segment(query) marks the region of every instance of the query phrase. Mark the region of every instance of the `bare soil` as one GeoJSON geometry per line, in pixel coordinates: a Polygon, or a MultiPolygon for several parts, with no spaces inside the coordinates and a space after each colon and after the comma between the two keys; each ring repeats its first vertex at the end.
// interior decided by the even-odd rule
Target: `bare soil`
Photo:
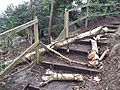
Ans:
{"type": "MultiPolygon", "coordinates": [[[[103,68],[101,68],[101,72],[102,73],[93,75],[89,74],[85,74],[81,73],[85,78],[85,82],[80,82],[68,81],[70,82],[62,81],[54,81],[43,87],[40,87],[40,90],[120,90],[120,49],[119,51],[120,45],[114,50],[112,50],[112,47],[120,41],[120,39],[119,35],[118,35],[111,38],[110,36],[109,41],[113,41],[113,40],[115,41],[110,43],[112,44],[108,45],[107,45],[112,51],[110,52],[114,52],[111,57],[106,57],[105,60],[101,61],[103,62],[103,68]],[[101,78],[101,81],[98,83],[92,79],[96,76],[97,76],[101,78]],[[80,89],[75,89],[75,86],[78,86],[79,88],[80,89]]],[[[14,76],[10,77],[4,81],[6,83],[1,83],[0,86],[0,90],[21,90],[28,84],[35,86],[38,86],[42,80],[41,78],[44,73],[45,73],[45,69],[39,65],[33,65],[32,67],[25,70],[19,73],[14,76]]],[[[116,17],[111,17],[113,18],[108,17],[107,18],[99,19],[101,20],[92,21],[89,23],[89,27],[87,28],[91,29],[101,25],[108,24],[112,22],[120,21],[120,18],[116,17]]],[[[75,53],[67,53],[63,52],[61,53],[67,57],[71,58],[73,60],[82,61],[87,60],[86,55],[87,54],[75,53]]],[[[42,56],[42,60],[47,61],[53,62],[55,63],[59,63],[70,64],[61,60],[61,58],[51,53],[52,54],[46,54],[43,58],[42,56]]],[[[72,43],[71,48],[79,51],[80,50],[84,50],[84,48],[86,53],[90,48],[90,46],[84,46],[77,44],[79,45],[73,45],[72,43]]],[[[81,32],[85,32],[85,29],[82,28],[77,31],[81,32]],[[79,31],[79,30],[83,30],[84,31],[79,31]]],[[[101,52],[102,52],[106,49],[102,46],[101,48],[100,46],[101,52]]],[[[67,73],[69,71],[57,71],[60,72],[65,72],[67,73]]],[[[75,65],[77,64],[72,64],[75,65]]],[[[70,73],[72,73],[71,71],[70,73]]],[[[52,70],[52,67],[51,68],[52,70]]]]}

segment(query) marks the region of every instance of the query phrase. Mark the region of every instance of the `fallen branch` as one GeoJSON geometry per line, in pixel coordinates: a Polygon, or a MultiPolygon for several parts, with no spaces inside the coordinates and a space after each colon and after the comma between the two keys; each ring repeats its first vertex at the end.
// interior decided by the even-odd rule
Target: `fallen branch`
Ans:
{"type": "Polygon", "coordinates": [[[46,46],[46,45],[41,42],[40,43],[46,50],[47,52],[48,50],[54,53],[62,58],[64,58],[60,60],[64,60],[64,59],[70,63],[74,63],[84,65],[88,65],[86,63],[82,62],[74,61],[66,57],[55,50],[51,48],[46,46]]]}
{"type": "MultiPolygon", "coordinates": [[[[76,40],[80,40],[87,37],[95,36],[99,34],[105,33],[109,30],[108,29],[104,29],[103,26],[100,26],[96,28],[87,32],[81,34],[74,37],[69,38],[65,40],[57,42],[57,41],[51,44],[47,45],[47,47],[49,47],[53,49],[53,48],[57,48],[56,49],[69,44],[75,42],[76,40]]],[[[35,52],[28,53],[25,57],[26,59],[30,59],[30,58],[33,54],[34,56],[36,52],[34,51],[35,52]]],[[[40,54],[44,53],[47,51],[43,48],[39,49],[40,54]]]]}
{"type": "Polygon", "coordinates": [[[65,73],[67,74],[63,73],[65,74],[59,73],[57,73],[50,70],[46,70],[46,74],[42,76],[43,82],[41,82],[39,86],[43,86],[47,84],[52,81],[59,80],[69,80],[69,81],[71,80],[74,81],[72,80],[77,81],[83,81],[83,76],[79,74],[69,74],[65,73]]]}
{"type": "Polygon", "coordinates": [[[99,61],[103,60],[103,59],[105,56],[109,51],[109,49],[107,48],[100,57],[99,61]]]}

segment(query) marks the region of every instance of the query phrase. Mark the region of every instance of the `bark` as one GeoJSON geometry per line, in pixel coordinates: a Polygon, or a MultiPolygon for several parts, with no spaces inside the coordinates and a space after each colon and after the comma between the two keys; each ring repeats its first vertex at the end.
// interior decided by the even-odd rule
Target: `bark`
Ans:
{"type": "Polygon", "coordinates": [[[48,33],[48,38],[50,44],[51,42],[51,31],[52,23],[52,19],[54,7],[54,0],[51,0],[51,9],[49,22],[48,33]]]}
{"type": "MultiPolygon", "coordinates": [[[[80,40],[87,37],[92,37],[102,33],[106,33],[107,31],[108,30],[104,30],[102,26],[100,26],[92,30],[86,32],[78,35],[74,37],[69,38],[65,40],[58,42],[57,41],[51,44],[47,45],[47,47],[49,47],[53,49],[53,48],[57,48],[56,49],[69,44],[75,42],[76,40],[80,40]]],[[[30,59],[30,58],[33,54],[34,56],[36,52],[34,51],[30,53],[28,53],[25,57],[26,59],[30,59]]],[[[47,51],[43,48],[39,49],[40,54],[44,53],[47,51]]]]}
{"type": "MultiPolygon", "coordinates": [[[[34,27],[32,25],[29,29],[31,30],[28,30],[28,42],[31,44],[33,44],[34,38],[34,27]]],[[[34,8],[33,4],[34,0],[30,0],[30,19],[33,20],[34,18],[34,8]]]]}
{"type": "Polygon", "coordinates": [[[96,40],[91,39],[92,50],[90,51],[88,55],[88,59],[94,61],[95,60],[99,60],[98,51],[97,43],[96,40]]]}
{"type": "Polygon", "coordinates": [[[94,52],[98,53],[98,49],[97,42],[96,40],[91,39],[92,49],[92,51],[96,51],[94,52]]]}
{"type": "Polygon", "coordinates": [[[60,73],[57,73],[50,70],[46,70],[46,74],[42,76],[42,78],[44,82],[41,82],[39,86],[42,86],[47,84],[52,81],[57,80],[65,80],[63,81],[67,80],[71,81],[70,80],[74,81],[72,80],[77,81],[84,81],[83,78],[83,76],[79,74],[74,74],[62,73],[64,74],[60,73]]]}
{"type": "Polygon", "coordinates": [[[90,53],[88,55],[88,59],[92,61],[89,61],[90,64],[94,66],[98,65],[99,63],[98,59],[99,60],[98,52],[97,41],[92,39],[91,38],[92,49],[90,53]]]}

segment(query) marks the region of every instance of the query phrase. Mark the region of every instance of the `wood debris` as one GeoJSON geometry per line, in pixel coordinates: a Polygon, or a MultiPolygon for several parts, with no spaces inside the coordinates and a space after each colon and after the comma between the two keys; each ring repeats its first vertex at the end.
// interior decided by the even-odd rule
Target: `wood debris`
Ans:
{"type": "MultiPolygon", "coordinates": [[[[103,30],[103,26],[100,26],[96,28],[87,32],[83,33],[80,34],[74,37],[69,38],[65,40],[57,42],[57,41],[52,44],[47,45],[47,47],[49,47],[53,49],[54,48],[59,48],[63,46],[67,45],[76,41],[76,40],[80,40],[87,37],[95,36],[101,33],[105,33],[108,31],[103,30]]],[[[35,55],[36,52],[34,51],[35,52],[28,53],[25,57],[26,59],[30,59],[31,56],[35,55]]],[[[44,53],[47,51],[43,48],[42,48],[40,49],[39,50],[40,53],[44,53]]]]}
{"type": "Polygon", "coordinates": [[[42,76],[43,82],[41,82],[39,86],[43,86],[47,84],[52,81],[59,80],[57,81],[61,80],[65,80],[64,81],[68,80],[71,81],[69,80],[76,81],[84,81],[83,76],[79,74],[75,74],[61,73],[57,73],[52,71],[48,69],[48,71],[47,69],[45,75],[42,76]]]}
{"type": "Polygon", "coordinates": [[[94,80],[98,83],[102,80],[100,78],[96,76],[96,77],[93,78],[93,80],[94,80]]]}

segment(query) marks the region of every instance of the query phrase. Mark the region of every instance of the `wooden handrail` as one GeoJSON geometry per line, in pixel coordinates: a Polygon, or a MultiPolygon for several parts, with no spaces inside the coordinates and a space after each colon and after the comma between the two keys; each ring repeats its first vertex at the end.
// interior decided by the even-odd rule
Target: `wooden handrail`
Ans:
{"type": "Polygon", "coordinates": [[[5,38],[3,37],[9,36],[16,33],[21,31],[37,23],[38,23],[38,19],[34,19],[34,20],[28,22],[24,24],[9,30],[2,33],[0,33],[0,39],[5,38]]]}
{"type": "Polygon", "coordinates": [[[108,7],[106,6],[111,6],[120,5],[120,3],[107,4],[96,4],[92,3],[94,4],[81,5],[78,7],[70,9],[68,9],[68,12],[74,11],[80,9],[78,8],[82,8],[94,6],[100,6],[100,7],[104,6],[108,7]]]}
{"type": "Polygon", "coordinates": [[[69,22],[69,26],[70,26],[78,22],[79,21],[86,19],[88,16],[83,16],[85,17],[79,18],[79,19],[74,21],[70,23],[69,22]]]}
{"type": "Polygon", "coordinates": [[[85,20],[83,19],[89,18],[94,16],[98,17],[96,16],[104,16],[109,15],[120,14],[118,13],[105,13],[107,14],[103,14],[93,15],[85,16],[81,18],[70,23],[69,22],[69,26],[70,26],[78,22],[78,21],[85,20]]]}
{"type": "Polygon", "coordinates": [[[112,13],[100,14],[96,15],[98,14],[94,15],[93,13],[93,15],[89,15],[89,18],[92,17],[104,16],[109,15],[120,14],[120,13],[116,12],[117,13],[112,13]]]}
{"type": "MultiPolygon", "coordinates": [[[[88,24],[88,20],[90,17],[96,16],[97,17],[97,16],[106,16],[106,15],[119,14],[119,13],[107,13],[106,9],[107,10],[107,8],[105,9],[105,11],[104,14],[91,15],[89,14],[89,8],[87,9],[87,15],[72,22],[69,22],[69,19],[66,19],[66,17],[69,17],[69,16],[66,16],[64,20],[65,22],[69,22],[69,26],[66,25],[66,23],[64,23],[64,28],[60,35],[58,36],[58,38],[56,39],[57,42],[59,40],[60,41],[60,39],[63,39],[63,36],[66,36],[65,30],[67,28],[67,30],[66,31],[70,31],[68,30],[69,29],[69,26],[73,25],[73,24],[77,23],[77,22],[86,19],[86,25],[85,26],[87,27],[87,24],[88,24]],[[68,20],[68,21],[67,21],[68,20]]],[[[85,5],[81,5],[79,7],[73,8],[72,9],[67,9],[67,11],[65,12],[65,15],[66,15],[66,13],[68,13],[75,10],[78,10],[78,8],[81,8],[82,9],[82,8],[86,8],[86,7],[99,6],[102,7],[103,5],[104,7],[108,7],[108,6],[117,6],[117,5],[120,5],[120,3],[113,3],[113,4],[95,4],[95,3],[90,4],[89,1],[88,4],[85,5]]],[[[67,15],[69,15],[69,14],[67,14],[67,15]]]]}
{"type": "Polygon", "coordinates": [[[12,69],[18,64],[22,61],[20,59],[22,58],[28,53],[34,50],[35,48],[36,54],[36,63],[39,64],[39,43],[38,28],[38,20],[36,16],[35,19],[24,24],[14,28],[2,33],[0,33],[0,39],[4,38],[5,37],[9,36],[18,32],[24,30],[29,27],[32,26],[34,26],[34,31],[35,43],[31,45],[28,49],[23,52],[23,53],[13,60],[14,61],[10,63],[4,70],[5,71],[1,71],[0,74],[0,80],[2,80],[5,76],[5,75],[9,74],[12,69]]]}

